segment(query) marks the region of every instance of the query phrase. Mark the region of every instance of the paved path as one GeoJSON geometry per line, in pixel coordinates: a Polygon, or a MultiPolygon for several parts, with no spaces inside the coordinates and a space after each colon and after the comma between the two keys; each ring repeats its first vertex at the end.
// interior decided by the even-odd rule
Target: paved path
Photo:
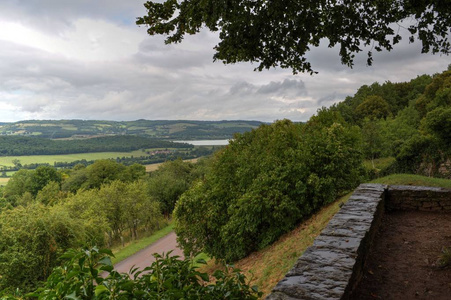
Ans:
{"type": "Polygon", "coordinates": [[[171,250],[173,250],[172,255],[177,255],[183,258],[183,251],[177,247],[176,236],[175,232],[172,232],[152,244],[120,262],[115,265],[115,270],[121,273],[128,273],[133,266],[137,267],[141,269],[151,265],[151,263],[156,259],[151,255],[154,253],[160,253],[158,254],[166,253],[171,250]]]}

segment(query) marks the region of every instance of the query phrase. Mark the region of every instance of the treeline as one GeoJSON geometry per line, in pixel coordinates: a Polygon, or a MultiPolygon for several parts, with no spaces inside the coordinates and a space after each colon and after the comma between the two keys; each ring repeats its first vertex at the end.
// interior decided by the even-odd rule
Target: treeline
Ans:
{"type": "Polygon", "coordinates": [[[41,166],[34,170],[20,170],[14,174],[5,187],[1,190],[0,207],[0,291],[6,293],[19,289],[24,292],[35,289],[41,281],[46,280],[52,269],[58,265],[60,255],[69,249],[87,245],[109,246],[127,239],[136,239],[159,228],[167,222],[167,216],[171,213],[178,198],[195,180],[202,177],[206,169],[206,164],[203,159],[196,165],[178,160],[164,163],[158,170],[149,175],[143,166],[137,164],[126,166],[110,160],[100,160],[89,166],[78,165],[72,169],[57,170],[49,166],[41,166]]]}
{"type": "Polygon", "coordinates": [[[193,145],[181,143],[176,143],[143,137],[126,135],[113,136],[94,138],[79,140],[52,140],[29,137],[11,136],[0,136],[0,156],[13,156],[36,155],[46,155],[65,154],[95,152],[128,152],[140,149],[157,148],[193,148],[193,145]]]}
{"type": "Polygon", "coordinates": [[[369,86],[365,85],[360,88],[355,95],[332,107],[331,110],[338,110],[348,123],[358,125],[361,129],[364,145],[365,158],[373,160],[386,157],[395,157],[394,163],[381,170],[373,170],[375,176],[391,173],[415,173],[430,176],[445,177],[449,178],[451,174],[451,146],[451,67],[448,70],[432,76],[422,75],[408,82],[396,83],[387,82],[383,84],[375,83],[369,86]]]}

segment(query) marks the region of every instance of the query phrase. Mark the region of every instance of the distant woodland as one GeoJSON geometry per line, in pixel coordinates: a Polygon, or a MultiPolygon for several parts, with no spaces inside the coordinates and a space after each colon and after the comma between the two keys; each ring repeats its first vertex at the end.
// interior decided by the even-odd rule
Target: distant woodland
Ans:
{"type": "Polygon", "coordinates": [[[121,135],[119,136],[110,136],[86,139],[66,140],[60,140],[40,139],[31,137],[13,136],[0,136],[0,156],[45,155],[80,153],[97,152],[128,152],[140,149],[159,148],[194,148],[189,144],[172,142],[144,137],[128,135],[121,135]]]}
{"type": "Polygon", "coordinates": [[[83,138],[96,136],[113,135],[136,135],[161,139],[182,140],[188,139],[192,140],[197,139],[231,139],[234,133],[242,133],[258,127],[263,122],[255,121],[160,121],[143,120],[118,122],[112,121],[88,120],[29,120],[12,123],[0,123],[0,134],[5,135],[17,135],[38,137],[55,139],[64,138],[83,138]]]}

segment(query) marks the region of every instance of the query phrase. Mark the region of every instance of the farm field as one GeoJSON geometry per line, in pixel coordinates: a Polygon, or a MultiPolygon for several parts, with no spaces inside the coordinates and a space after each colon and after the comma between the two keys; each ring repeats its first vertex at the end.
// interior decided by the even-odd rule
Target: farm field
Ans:
{"type": "MultiPolygon", "coordinates": [[[[146,152],[139,151],[127,152],[111,152],[91,153],[87,153],[64,155],[47,155],[26,156],[4,157],[0,157],[0,166],[13,166],[12,161],[14,159],[19,159],[22,164],[39,163],[48,163],[51,165],[55,162],[70,162],[83,159],[89,160],[106,159],[120,157],[142,156],[146,152]]],[[[8,178],[0,178],[0,186],[6,185],[10,178],[16,171],[7,171],[6,174],[8,178]]],[[[151,172],[157,170],[162,163],[156,163],[154,164],[143,165],[146,167],[146,172],[151,172]]],[[[196,159],[189,159],[184,161],[195,163],[199,159],[195,158],[196,159]]]]}
{"type": "MultiPolygon", "coordinates": [[[[28,164],[39,163],[47,163],[51,165],[55,162],[71,162],[84,159],[88,161],[90,160],[107,159],[121,157],[129,157],[133,156],[137,157],[141,156],[145,156],[149,154],[140,150],[129,152],[108,152],[86,153],[69,154],[61,155],[41,155],[19,156],[8,156],[0,157],[0,166],[14,166],[13,160],[18,159],[22,165],[28,164]]],[[[159,150],[157,149],[151,149],[154,150],[159,150]]]]}
{"type": "MultiPolygon", "coordinates": [[[[158,169],[160,165],[164,164],[162,163],[154,163],[156,164],[151,164],[145,165],[146,169],[146,172],[150,172],[154,171],[158,169]]],[[[183,160],[186,162],[190,162],[194,163],[197,162],[198,158],[193,159],[183,160]]]]}

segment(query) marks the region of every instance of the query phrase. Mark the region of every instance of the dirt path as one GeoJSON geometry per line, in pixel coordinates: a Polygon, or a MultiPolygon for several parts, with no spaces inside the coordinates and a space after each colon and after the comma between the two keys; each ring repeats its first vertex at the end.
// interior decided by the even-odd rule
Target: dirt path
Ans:
{"type": "Polygon", "coordinates": [[[364,270],[364,276],[352,299],[358,300],[375,299],[393,300],[404,299],[415,299],[447,300],[451,299],[451,267],[439,268],[437,261],[441,254],[443,247],[451,247],[451,214],[445,214],[421,212],[391,212],[385,214],[381,227],[376,237],[375,243],[370,251],[368,264],[364,270]]]}
{"type": "Polygon", "coordinates": [[[173,232],[170,233],[149,246],[115,265],[115,269],[119,272],[124,273],[128,273],[133,266],[137,267],[141,269],[151,265],[151,263],[156,259],[151,255],[154,253],[160,253],[158,254],[166,253],[171,250],[173,250],[172,255],[177,255],[183,258],[183,251],[177,247],[176,236],[177,235],[173,232]]]}

